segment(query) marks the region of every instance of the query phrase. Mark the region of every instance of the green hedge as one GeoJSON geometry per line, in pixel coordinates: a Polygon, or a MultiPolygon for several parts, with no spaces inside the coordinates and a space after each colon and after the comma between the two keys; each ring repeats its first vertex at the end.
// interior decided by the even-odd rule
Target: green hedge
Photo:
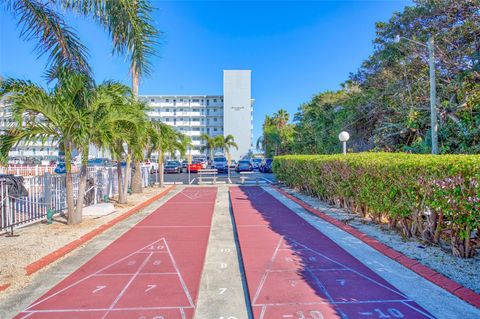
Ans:
{"type": "Polygon", "coordinates": [[[427,242],[441,244],[450,241],[453,255],[464,257],[472,257],[475,253],[474,241],[470,240],[472,235],[480,233],[480,155],[418,155],[394,153],[359,153],[346,155],[290,155],[274,157],[273,168],[276,177],[287,185],[331,203],[348,209],[353,212],[372,218],[375,222],[388,222],[389,226],[401,230],[404,236],[409,237],[416,236],[427,242]]]}

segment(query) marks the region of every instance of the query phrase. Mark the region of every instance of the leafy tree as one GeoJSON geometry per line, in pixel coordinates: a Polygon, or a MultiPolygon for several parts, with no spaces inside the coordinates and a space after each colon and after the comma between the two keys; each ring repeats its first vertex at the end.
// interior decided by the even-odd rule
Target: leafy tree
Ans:
{"type": "MultiPolygon", "coordinates": [[[[319,93],[306,103],[301,105],[294,117],[295,130],[293,146],[286,151],[300,153],[335,153],[341,151],[337,133],[343,130],[350,132],[351,138],[347,146],[355,151],[376,150],[430,153],[430,125],[428,52],[424,45],[432,35],[435,40],[437,103],[437,111],[439,119],[439,144],[441,153],[480,153],[480,37],[480,2],[476,0],[446,1],[430,0],[416,0],[414,6],[408,6],[401,12],[394,13],[389,22],[377,22],[374,53],[364,61],[358,71],[352,74],[339,91],[319,93]],[[403,37],[399,44],[394,40],[397,34],[403,37]],[[417,42],[413,44],[404,37],[417,42]]],[[[264,120],[263,137],[259,141],[267,153],[275,153],[281,144],[282,139],[273,121],[275,115],[264,120]]]]}
{"type": "Polygon", "coordinates": [[[148,153],[150,154],[156,150],[158,157],[158,162],[159,186],[164,187],[164,155],[169,152],[172,157],[178,151],[183,158],[188,148],[191,144],[191,138],[174,130],[175,129],[168,125],[160,122],[154,122],[150,122],[148,131],[150,136],[148,146],[148,153]]]}
{"type": "Polygon", "coordinates": [[[216,137],[212,137],[205,133],[204,133],[200,135],[200,139],[204,141],[205,143],[205,145],[200,149],[203,151],[208,151],[208,152],[210,156],[210,160],[213,160],[214,151],[218,146],[218,140],[216,137]]]}
{"type": "Polygon", "coordinates": [[[229,156],[230,154],[230,148],[233,147],[238,150],[238,146],[234,140],[234,136],[230,134],[226,136],[225,137],[221,135],[218,135],[214,138],[216,138],[216,147],[223,149],[225,153],[229,156]]]}
{"type": "Polygon", "coordinates": [[[11,110],[17,124],[0,137],[0,157],[7,158],[9,150],[20,142],[31,143],[39,141],[58,143],[65,153],[67,203],[68,224],[80,224],[82,217],[83,199],[85,191],[87,172],[88,146],[93,142],[99,145],[111,131],[111,126],[115,123],[126,120],[123,115],[114,111],[117,105],[121,104],[125,94],[130,90],[117,82],[106,82],[97,86],[84,73],[58,69],[58,81],[54,88],[49,92],[37,85],[27,81],[8,79],[3,82],[0,88],[0,97],[4,97],[11,102],[11,110]],[[82,165],[78,195],[75,210],[73,179],[71,168],[72,156],[74,149],[78,150],[82,155],[82,165]]]}

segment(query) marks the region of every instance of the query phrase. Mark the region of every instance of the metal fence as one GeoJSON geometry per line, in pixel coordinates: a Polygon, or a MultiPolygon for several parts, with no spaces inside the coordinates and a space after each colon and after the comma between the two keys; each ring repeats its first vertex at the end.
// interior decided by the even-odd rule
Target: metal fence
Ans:
{"type": "MultiPolygon", "coordinates": [[[[46,173],[39,176],[31,176],[23,177],[23,184],[29,194],[26,196],[21,196],[12,193],[7,184],[0,181],[0,231],[9,231],[12,233],[15,228],[21,227],[46,219],[49,212],[57,214],[62,213],[66,210],[66,179],[64,174],[60,175],[46,173]]],[[[107,168],[97,168],[88,170],[87,184],[84,200],[84,206],[90,206],[109,199],[118,194],[118,187],[117,170],[114,166],[107,168]]],[[[149,186],[155,183],[155,179],[154,174],[150,174],[150,167],[142,167],[142,176],[143,186],[149,186]]],[[[78,172],[73,174],[74,199],[75,205],[78,197],[79,176],[78,172]]],[[[131,178],[129,178],[129,186],[131,182],[131,178]]]]}

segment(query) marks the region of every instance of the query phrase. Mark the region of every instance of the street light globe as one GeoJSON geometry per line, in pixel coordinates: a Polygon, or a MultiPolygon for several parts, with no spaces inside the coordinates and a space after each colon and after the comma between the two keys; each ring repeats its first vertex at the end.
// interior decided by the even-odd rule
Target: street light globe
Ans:
{"type": "Polygon", "coordinates": [[[338,135],[339,139],[341,142],[345,142],[349,140],[350,136],[348,132],[344,131],[343,131],[338,135]]]}

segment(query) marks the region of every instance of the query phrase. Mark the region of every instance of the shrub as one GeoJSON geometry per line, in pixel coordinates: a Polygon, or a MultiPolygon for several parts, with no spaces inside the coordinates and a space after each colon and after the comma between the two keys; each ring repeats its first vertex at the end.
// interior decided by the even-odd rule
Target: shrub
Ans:
{"type": "Polygon", "coordinates": [[[275,157],[273,168],[277,178],[289,186],[317,197],[332,204],[346,208],[355,213],[370,217],[377,222],[387,221],[390,227],[399,229],[405,237],[418,237],[427,242],[437,244],[446,238],[450,241],[453,255],[466,258],[473,257],[476,249],[472,236],[479,236],[480,226],[480,155],[418,155],[395,153],[359,153],[346,155],[288,155],[275,157]]]}

